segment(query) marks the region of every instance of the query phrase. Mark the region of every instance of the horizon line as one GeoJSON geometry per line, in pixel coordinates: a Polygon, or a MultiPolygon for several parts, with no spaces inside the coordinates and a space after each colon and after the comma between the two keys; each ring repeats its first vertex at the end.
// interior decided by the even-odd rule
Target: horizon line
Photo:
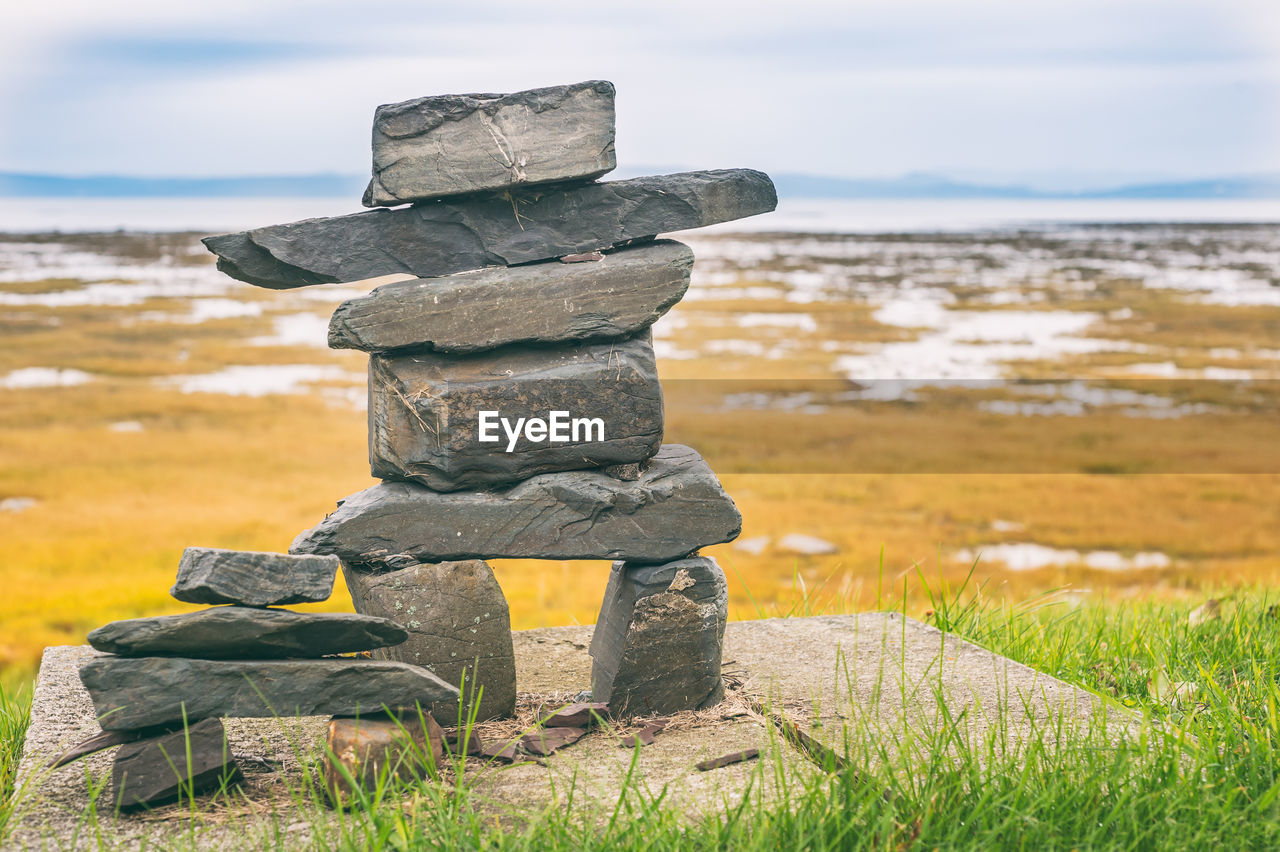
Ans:
{"type": "MultiPolygon", "coordinates": [[[[1032,182],[964,180],[941,173],[911,172],[892,177],[847,177],[798,172],[775,172],[773,178],[781,197],[813,199],[924,199],[1089,200],[1126,199],[1137,200],[1280,199],[1280,173],[1267,172],[1114,183],[1081,189],[1039,188],[1032,182]]],[[[15,198],[129,197],[142,198],[185,197],[339,197],[362,190],[369,176],[352,173],[327,172],[201,176],[147,176],[123,174],[92,174],[78,175],[0,170],[0,197],[15,198]]],[[[668,169],[641,166],[618,169],[621,179],[643,174],[662,173],[668,169]]]]}

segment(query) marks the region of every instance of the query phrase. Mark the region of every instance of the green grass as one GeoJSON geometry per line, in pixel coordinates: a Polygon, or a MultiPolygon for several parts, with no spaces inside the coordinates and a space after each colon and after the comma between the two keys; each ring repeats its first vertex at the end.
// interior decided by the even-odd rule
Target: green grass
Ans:
{"type": "Polygon", "coordinates": [[[15,776],[25,735],[30,721],[31,691],[27,686],[11,687],[0,681],[0,842],[6,835],[14,805],[15,776]]]}
{"type": "MultiPolygon", "coordinates": [[[[631,786],[613,810],[587,813],[562,806],[574,791],[559,790],[560,803],[515,820],[498,818],[471,792],[464,764],[445,772],[453,784],[430,779],[388,782],[340,814],[326,809],[318,781],[290,793],[316,832],[320,849],[815,849],[1162,849],[1275,848],[1280,842],[1280,609],[1267,591],[1238,592],[1222,604],[1220,618],[1192,625],[1188,607],[1159,602],[1069,604],[1069,595],[1048,595],[1020,606],[996,606],[968,585],[952,590],[939,583],[928,590],[934,605],[927,618],[939,627],[1140,711],[1150,723],[1141,737],[1117,746],[1100,733],[1047,720],[1028,744],[1009,751],[999,732],[981,742],[966,739],[953,724],[890,741],[868,729],[848,732],[844,770],[803,775],[762,760],[750,795],[715,818],[693,823],[654,791],[631,786]]],[[[7,693],[0,705],[0,742],[6,795],[24,726],[25,697],[7,693]]],[[[285,841],[278,835],[244,838],[248,848],[274,848],[285,841]]],[[[795,611],[809,611],[809,591],[795,611]]]]}

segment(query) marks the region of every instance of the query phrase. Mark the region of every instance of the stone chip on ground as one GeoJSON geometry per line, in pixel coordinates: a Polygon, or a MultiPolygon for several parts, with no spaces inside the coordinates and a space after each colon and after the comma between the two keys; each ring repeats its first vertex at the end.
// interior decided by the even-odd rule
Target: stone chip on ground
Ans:
{"type": "Polygon", "coordinates": [[[405,628],[391,619],[344,613],[301,613],[284,610],[239,606],[225,606],[184,614],[115,621],[94,630],[88,636],[89,643],[100,651],[130,657],[173,656],[209,659],[262,659],[295,657],[310,658],[371,650],[401,643],[410,636],[405,628]]]}
{"type": "Polygon", "coordinates": [[[481,755],[485,744],[478,731],[472,730],[468,732],[464,728],[445,731],[444,746],[452,754],[457,754],[464,751],[468,755],[481,755]]]}
{"type": "Polygon", "coordinates": [[[711,470],[696,452],[684,445],[664,444],[635,482],[620,481],[595,470],[542,474],[504,491],[439,493],[413,483],[385,482],[346,498],[325,520],[293,541],[291,552],[333,554],[350,566],[376,568],[402,553],[426,563],[480,558],[625,559],[655,562],[681,558],[703,546],[733,540],[741,528],[741,516],[711,470]]]}
{"type": "Polygon", "coordinates": [[[512,763],[521,759],[517,749],[518,743],[514,742],[505,743],[494,743],[483,745],[480,750],[480,755],[485,758],[503,763],[512,763]]]}
{"type": "Polygon", "coordinates": [[[258,607],[325,601],[330,597],[339,562],[334,558],[196,547],[187,547],[181,559],[176,582],[169,593],[179,601],[201,604],[235,604],[258,607]]]}
{"type": "Polygon", "coordinates": [[[532,754],[543,756],[549,755],[566,746],[573,744],[586,735],[587,731],[580,727],[545,727],[521,736],[520,744],[523,749],[532,754]]]}
{"type": "Polygon", "coordinates": [[[613,251],[593,263],[546,262],[514,267],[494,267],[437,278],[422,278],[382,285],[364,296],[343,302],[331,317],[328,335],[329,347],[378,352],[404,349],[456,353],[480,352],[516,343],[555,343],[590,340],[614,340],[632,336],[649,327],[683,297],[688,288],[694,256],[687,246],[666,239],[613,251]]]}
{"type": "MultiPolygon", "coordinates": [[[[357,612],[400,619],[409,633],[405,643],[375,651],[373,657],[425,666],[446,682],[463,688],[461,719],[469,718],[477,686],[482,687],[475,717],[478,721],[512,714],[516,698],[516,676],[508,604],[490,566],[482,560],[424,564],[382,573],[363,573],[344,565],[346,583],[357,612]]],[[[459,719],[459,704],[455,701],[431,710],[448,725],[459,719]]]]}
{"type": "Polygon", "coordinates": [[[596,724],[599,719],[607,715],[608,705],[603,702],[578,702],[568,705],[552,713],[540,721],[544,727],[588,727],[596,724]]]}
{"type": "Polygon", "coordinates": [[[80,670],[81,680],[90,693],[103,730],[122,730],[220,716],[247,717],[291,717],[301,715],[348,715],[375,712],[385,707],[410,707],[457,699],[458,690],[424,668],[396,662],[339,658],[277,661],[220,661],[167,657],[132,658],[105,656],[88,661],[80,670]]]}
{"type": "Polygon", "coordinates": [[[593,660],[591,680],[592,698],[607,703],[611,716],[662,715],[707,707],[719,702],[723,696],[721,657],[727,613],[727,581],[715,560],[704,557],[695,557],[660,565],[630,565],[622,561],[614,564],[589,650],[593,660]]]}
{"type": "Polygon", "coordinates": [[[369,363],[369,452],[373,477],[417,482],[437,491],[492,487],[520,482],[538,474],[632,463],[650,459],[661,446],[664,425],[662,393],[648,332],[626,341],[566,344],[551,347],[519,346],[468,356],[417,354],[397,356],[373,354],[369,363]],[[543,420],[541,431],[526,430],[512,439],[509,430],[519,432],[520,423],[543,420]],[[487,427],[482,432],[480,418],[485,411],[487,427]]]}
{"type": "Polygon", "coordinates": [[[113,791],[112,801],[124,808],[152,807],[176,801],[180,798],[204,793],[239,780],[240,774],[228,745],[223,724],[218,719],[204,719],[184,729],[145,740],[122,745],[116,754],[112,769],[113,791]]]}
{"type": "Polygon", "coordinates": [[[755,759],[760,756],[760,749],[752,748],[736,752],[730,753],[723,756],[702,761],[696,764],[696,768],[700,771],[708,771],[755,759]]]}
{"type": "Polygon", "coordinates": [[[239,233],[208,237],[201,242],[219,258],[217,268],[233,278],[271,289],[285,289],[318,284],[357,281],[398,273],[430,278],[493,266],[509,266],[613,247],[663,234],[729,221],[771,211],[777,206],[776,192],[767,174],[749,169],[723,169],[656,176],[511,193],[509,197],[491,195],[270,226],[239,233]]]}
{"type": "Polygon", "coordinates": [[[377,107],[372,132],[373,177],[362,199],[365,206],[393,205],[453,195],[575,179],[589,180],[616,168],[614,86],[606,81],[594,80],[505,94],[459,94],[430,96],[377,107]]]}
{"type": "Polygon", "coordinates": [[[646,725],[636,732],[623,738],[622,746],[632,748],[645,745],[653,745],[656,741],[656,735],[664,730],[668,723],[664,721],[646,725]]]}

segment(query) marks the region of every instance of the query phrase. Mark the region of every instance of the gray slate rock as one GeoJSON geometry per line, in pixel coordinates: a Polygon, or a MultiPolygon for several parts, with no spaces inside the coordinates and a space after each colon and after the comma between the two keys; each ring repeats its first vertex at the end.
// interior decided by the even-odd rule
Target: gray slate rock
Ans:
{"type": "Polygon", "coordinates": [[[610,715],[663,715],[711,706],[723,698],[721,664],[727,612],[727,584],[723,573],[713,558],[696,557],[660,565],[633,566],[620,561],[614,564],[589,650],[592,657],[592,699],[607,702],[610,715]]]}
{"type": "Polygon", "coordinates": [[[402,643],[409,635],[403,627],[390,619],[345,613],[303,613],[253,607],[229,606],[176,615],[115,621],[88,633],[89,643],[98,650],[123,656],[182,656],[206,659],[253,659],[299,657],[305,658],[370,650],[402,643]]]}
{"type": "Polygon", "coordinates": [[[567,264],[553,261],[509,268],[497,267],[444,277],[397,282],[376,288],[368,295],[341,303],[330,320],[328,340],[330,348],[379,352],[407,349],[455,353],[479,352],[514,343],[553,343],[626,338],[645,330],[682,298],[688,287],[694,256],[688,247],[673,241],[662,240],[611,252],[598,261],[567,264]]]}
{"type": "MultiPolygon", "coordinates": [[[[428,667],[444,681],[463,688],[462,720],[468,718],[477,685],[483,688],[475,715],[476,721],[512,715],[515,709],[516,675],[508,604],[490,566],[480,559],[460,562],[424,564],[385,573],[364,573],[344,565],[344,575],[357,612],[400,620],[409,630],[408,642],[373,652],[376,659],[394,660],[428,667]]],[[[460,714],[457,702],[432,708],[432,714],[449,726],[457,723],[460,714]]]]}
{"type": "Polygon", "coordinates": [[[373,177],[363,197],[364,206],[385,206],[460,194],[550,182],[598,177],[616,168],[614,85],[598,80],[506,94],[464,94],[433,96],[377,107],[372,133],[373,177]]]}
{"type": "Polygon", "coordinates": [[[664,445],[637,481],[620,481],[595,470],[542,474],[502,492],[465,492],[442,494],[409,482],[385,482],[346,498],[325,520],[293,541],[292,552],[335,554],[347,565],[377,567],[405,553],[424,563],[480,558],[615,559],[653,563],[680,558],[703,546],[728,541],[740,534],[741,516],[709,467],[695,451],[682,445],[664,445]]]}
{"type": "Polygon", "coordinates": [[[469,356],[422,354],[400,356],[372,355],[369,364],[369,451],[372,475],[379,478],[414,481],[439,491],[491,487],[518,482],[538,474],[639,462],[655,455],[663,437],[663,400],[652,346],[647,332],[641,337],[615,343],[570,344],[553,347],[515,347],[469,356]],[[539,419],[548,425],[540,429],[519,430],[523,420],[535,425],[539,419]],[[480,429],[480,412],[486,412],[486,429],[480,429]]]}
{"type": "Polygon", "coordinates": [[[179,601],[204,604],[235,604],[258,607],[325,601],[330,597],[339,564],[336,559],[297,556],[288,554],[190,547],[183,552],[176,582],[169,593],[179,601]]]}
{"type": "Polygon", "coordinates": [[[91,697],[103,730],[125,730],[183,720],[184,708],[187,721],[220,716],[247,717],[277,717],[368,714],[387,707],[423,705],[458,699],[458,690],[425,669],[402,663],[344,658],[277,661],[216,661],[169,657],[128,658],[107,656],[94,659],[80,667],[80,678],[91,697]]]}
{"type": "Polygon", "coordinates": [[[213,791],[240,779],[241,774],[233,759],[222,723],[215,719],[204,719],[182,730],[122,746],[116,755],[112,766],[113,800],[124,809],[152,807],[178,801],[182,797],[213,791]]]}
{"type": "Polygon", "coordinates": [[[218,269],[236,279],[274,290],[364,279],[393,274],[435,277],[487,267],[519,264],[597,250],[663,234],[742,218],[774,210],[778,198],[772,183],[766,174],[746,168],[693,172],[453,200],[444,200],[331,218],[313,219],[203,239],[205,246],[219,257],[218,269]]]}

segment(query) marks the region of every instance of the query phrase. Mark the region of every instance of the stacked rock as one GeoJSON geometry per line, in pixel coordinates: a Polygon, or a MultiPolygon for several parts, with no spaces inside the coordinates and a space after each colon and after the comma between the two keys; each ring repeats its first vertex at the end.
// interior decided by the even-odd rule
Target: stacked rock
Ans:
{"type": "Polygon", "coordinates": [[[171,595],[180,601],[214,605],[198,612],[112,622],[88,634],[92,647],[107,654],[86,662],[79,671],[107,736],[99,746],[128,742],[117,754],[114,765],[115,800],[125,806],[152,805],[177,798],[181,786],[194,787],[192,793],[223,783],[237,774],[219,717],[289,717],[297,715],[359,715],[457,700],[457,689],[423,668],[403,663],[335,656],[393,646],[409,638],[406,629],[389,619],[357,614],[312,614],[274,608],[279,605],[324,601],[330,596],[339,564],[337,558],[192,548],[185,550],[171,595]]]}
{"type": "Polygon", "coordinates": [[[278,289],[407,273],[415,278],[384,285],[339,307],[330,324],[329,345],[369,352],[369,456],[372,473],[383,482],[340,501],[336,512],[295,540],[291,553],[339,556],[358,612],[396,617],[411,631],[409,642],[374,653],[429,666],[446,681],[483,688],[478,718],[509,714],[514,707],[515,677],[507,604],[485,558],[616,559],[593,643],[593,691],[614,712],[664,713],[714,703],[720,696],[720,655],[726,608],[725,577],[712,559],[694,557],[699,548],[736,538],[742,518],[705,462],[689,447],[663,444],[663,403],[649,327],[686,293],[694,258],[688,247],[656,236],[766,212],[776,207],[776,193],[766,174],[744,169],[705,171],[600,183],[593,180],[614,168],[614,87],[593,81],[511,94],[449,95],[378,107],[373,129],[373,178],[363,200],[366,206],[410,205],[206,238],[221,271],[252,284],[278,289]]]}

